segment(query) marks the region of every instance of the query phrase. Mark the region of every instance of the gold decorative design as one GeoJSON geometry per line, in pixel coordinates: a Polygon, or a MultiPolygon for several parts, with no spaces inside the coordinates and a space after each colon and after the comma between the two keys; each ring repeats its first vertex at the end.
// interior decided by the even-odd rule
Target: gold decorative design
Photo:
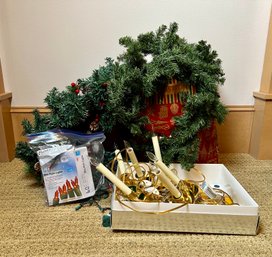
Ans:
{"type": "Polygon", "coordinates": [[[165,106],[161,106],[160,109],[159,114],[159,118],[163,118],[161,119],[166,118],[168,117],[168,108],[165,106]]]}
{"type": "Polygon", "coordinates": [[[179,109],[179,108],[178,104],[174,103],[172,105],[171,103],[170,109],[172,114],[175,115],[178,113],[179,109]]]}
{"type": "Polygon", "coordinates": [[[195,93],[195,87],[181,82],[174,79],[166,86],[166,88],[164,94],[162,95],[157,94],[156,96],[147,100],[147,103],[152,105],[155,104],[160,104],[158,105],[165,104],[169,104],[178,103],[182,104],[182,94],[186,93],[193,94],[195,93]]]}

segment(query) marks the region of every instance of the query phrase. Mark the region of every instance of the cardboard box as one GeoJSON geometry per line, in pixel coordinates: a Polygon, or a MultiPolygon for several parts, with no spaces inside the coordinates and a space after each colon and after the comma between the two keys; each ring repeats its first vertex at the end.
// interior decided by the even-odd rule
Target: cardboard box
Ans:
{"type": "MultiPolygon", "coordinates": [[[[153,203],[141,202],[125,201],[125,204],[135,210],[134,211],[117,201],[114,193],[111,201],[112,215],[112,230],[119,230],[157,231],[174,232],[205,233],[228,234],[255,235],[257,234],[259,220],[258,205],[228,170],[223,164],[197,164],[196,166],[205,176],[208,183],[212,186],[218,186],[231,195],[233,200],[240,205],[216,205],[190,204],[164,214],[159,213],[169,210],[182,205],[178,203],[153,203]],[[149,214],[153,212],[158,214],[149,214]]],[[[188,172],[183,170],[179,164],[172,164],[177,171],[179,177],[183,179],[187,178],[196,179],[192,177],[188,177],[188,172]]]]}
{"type": "Polygon", "coordinates": [[[40,162],[43,176],[48,206],[56,205],[79,200],[93,196],[95,194],[95,190],[87,148],[85,147],[72,148],[64,151],[59,145],[59,147],[49,148],[38,152],[40,162]],[[56,156],[53,159],[52,156],[56,156]]]}

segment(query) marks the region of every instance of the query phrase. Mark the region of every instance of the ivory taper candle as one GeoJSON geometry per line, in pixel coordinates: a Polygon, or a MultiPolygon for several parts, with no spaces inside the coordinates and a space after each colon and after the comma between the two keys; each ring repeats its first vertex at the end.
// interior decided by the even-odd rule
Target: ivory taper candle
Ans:
{"type": "Polygon", "coordinates": [[[117,177],[107,168],[101,163],[96,166],[96,169],[99,171],[111,181],[117,187],[126,195],[129,196],[133,191],[126,185],[117,177]]]}
{"type": "Polygon", "coordinates": [[[155,155],[156,156],[158,160],[162,161],[162,159],[159,143],[158,136],[152,136],[152,142],[155,155]]]}
{"type": "Polygon", "coordinates": [[[120,176],[125,173],[125,167],[122,157],[121,152],[117,149],[116,148],[115,153],[116,157],[118,165],[117,165],[119,172],[119,176],[120,176]]]}
{"type": "Polygon", "coordinates": [[[174,181],[172,182],[176,185],[178,184],[180,180],[173,172],[174,171],[171,171],[161,160],[157,160],[154,162],[156,166],[162,170],[170,179],[172,181],[174,181]]]}
{"type": "Polygon", "coordinates": [[[172,194],[175,198],[180,198],[182,195],[180,191],[174,186],[170,180],[166,175],[164,172],[160,171],[159,171],[158,175],[157,173],[158,178],[162,183],[172,194]]]}
{"type": "Polygon", "coordinates": [[[137,158],[132,147],[128,147],[130,148],[127,148],[127,152],[131,161],[134,166],[138,177],[142,177],[143,175],[143,173],[140,166],[139,165],[137,158]]]}

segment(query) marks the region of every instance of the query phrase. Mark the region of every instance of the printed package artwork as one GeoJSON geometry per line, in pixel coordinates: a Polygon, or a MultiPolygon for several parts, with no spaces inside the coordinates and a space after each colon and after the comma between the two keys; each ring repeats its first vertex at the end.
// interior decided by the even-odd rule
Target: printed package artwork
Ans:
{"type": "Polygon", "coordinates": [[[67,150],[60,154],[55,157],[49,161],[45,162],[42,161],[43,157],[50,155],[49,151],[53,151],[57,150],[53,148],[46,151],[42,151],[38,154],[40,161],[48,204],[49,206],[61,204],[82,199],[93,196],[95,194],[95,190],[93,180],[87,149],[85,146],[78,148],[67,150]]]}

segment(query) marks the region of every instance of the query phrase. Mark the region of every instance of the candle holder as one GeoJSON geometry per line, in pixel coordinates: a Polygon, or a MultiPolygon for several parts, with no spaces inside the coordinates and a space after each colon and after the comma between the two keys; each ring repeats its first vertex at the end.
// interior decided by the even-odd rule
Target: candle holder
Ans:
{"type": "Polygon", "coordinates": [[[159,177],[163,184],[168,188],[171,193],[168,200],[175,202],[184,202],[190,204],[194,203],[213,204],[232,204],[233,202],[230,196],[225,194],[224,195],[216,193],[208,184],[205,180],[205,176],[198,170],[194,168],[202,177],[202,179],[198,181],[188,180],[183,180],[178,177],[161,161],[157,157],[157,156],[150,152],[147,153],[148,158],[172,181],[176,188],[159,172],[159,177]],[[180,192],[180,195],[177,193],[180,192]]]}
{"type": "Polygon", "coordinates": [[[133,167],[135,171],[135,176],[138,178],[140,178],[144,176],[144,171],[142,169],[141,165],[139,163],[133,148],[132,148],[128,142],[124,140],[124,144],[125,146],[126,152],[132,164],[130,167],[133,167]]]}
{"type": "Polygon", "coordinates": [[[103,160],[105,151],[102,142],[98,141],[95,141],[90,144],[90,160],[91,164],[95,166],[98,171],[99,171],[105,176],[114,184],[115,184],[118,189],[122,191],[122,192],[129,200],[133,200],[133,201],[137,199],[137,195],[131,189],[106,167],[103,165],[102,160],[103,160]]]}
{"type": "Polygon", "coordinates": [[[132,163],[128,161],[128,157],[124,162],[122,158],[121,152],[130,149],[133,147],[126,148],[121,151],[117,150],[115,152],[115,157],[112,163],[111,170],[105,167],[102,163],[104,155],[104,148],[101,142],[95,140],[90,146],[90,160],[93,165],[116,186],[115,194],[118,201],[126,206],[124,202],[128,201],[139,202],[150,202],[181,203],[183,206],[187,204],[221,204],[228,205],[233,204],[232,198],[222,190],[222,192],[216,191],[217,192],[211,191],[209,185],[205,182],[205,177],[199,170],[195,170],[202,176],[201,180],[196,181],[188,179],[185,180],[181,179],[169,168],[151,152],[147,152],[147,155],[150,160],[150,163],[139,163],[135,155],[131,158],[132,163]],[[138,167],[141,171],[141,175],[139,177],[136,168],[138,167]],[[114,173],[116,173],[114,170],[117,166],[117,177],[114,173]]]}
{"type": "Polygon", "coordinates": [[[174,185],[176,185],[180,182],[180,178],[175,175],[162,161],[157,158],[157,156],[150,152],[146,152],[146,153],[148,157],[154,164],[156,166],[165,173],[166,176],[172,181],[174,185]]]}

